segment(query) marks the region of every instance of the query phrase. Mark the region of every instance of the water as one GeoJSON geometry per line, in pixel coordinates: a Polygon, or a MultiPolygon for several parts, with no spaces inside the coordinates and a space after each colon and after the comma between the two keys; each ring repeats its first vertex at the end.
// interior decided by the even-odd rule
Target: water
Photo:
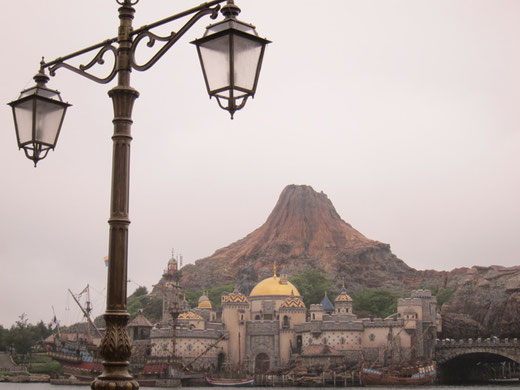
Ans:
{"type": "MultiPolygon", "coordinates": [[[[0,390],[88,390],[89,386],[51,385],[47,383],[8,383],[0,382],[0,390]]],[[[471,390],[487,390],[500,388],[515,389],[520,389],[520,383],[513,384],[496,385],[478,386],[437,386],[419,387],[419,389],[444,390],[448,389],[471,390]]],[[[292,388],[288,387],[279,388],[263,387],[259,388],[259,389],[290,390],[328,389],[321,387],[317,388],[305,387],[296,387],[292,388]]],[[[207,390],[209,387],[189,387],[190,390],[207,390]]],[[[392,387],[388,389],[417,389],[417,387],[392,387]]],[[[141,389],[160,389],[158,388],[153,388],[141,387],[141,389]]],[[[383,389],[386,387],[371,387],[374,389],[383,389]]],[[[211,389],[219,389],[219,387],[211,387],[211,389]]],[[[220,388],[223,389],[230,389],[228,388],[220,388]]]]}

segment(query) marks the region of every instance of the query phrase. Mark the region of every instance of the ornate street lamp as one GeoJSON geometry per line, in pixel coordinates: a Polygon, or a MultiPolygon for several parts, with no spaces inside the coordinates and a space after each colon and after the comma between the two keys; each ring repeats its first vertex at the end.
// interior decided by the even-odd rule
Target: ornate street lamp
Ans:
{"type": "Polygon", "coordinates": [[[254,97],[255,94],[265,48],[270,41],[259,37],[253,25],[242,22],[236,19],[241,10],[230,0],[222,9],[225,20],[207,27],[206,32],[203,37],[192,42],[197,48],[208,92],[211,97],[215,96],[220,107],[230,112],[232,120],[235,112],[243,108],[249,96],[254,97]]]}
{"type": "MultiPolygon", "coordinates": [[[[130,86],[131,70],[145,71],[151,67],[202,17],[208,15],[215,19],[224,0],[214,0],[134,30],[132,26],[137,0],[116,0],[119,5],[119,31],[118,36],[48,62],[42,62],[36,80],[37,86],[23,92],[19,100],[9,103],[13,108],[18,144],[35,164],[47,155],[48,150],[55,147],[65,111],[69,104],[62,102],[58,92],[44,87],[49,78],[45,75],[46,68],[53,77],[57,69],[64,68],[99,83],[108,83],[117,77],[117,85],[108,92],[113,102],[114,118],[112,173],[109,231],[107,297],[105,316],[106,328],[100,347],[100,353],[103,358],[103,372],[90,386],[95,390],[135,390],[139,387],[128,371],[128,360],[131,354],[131,346],[126,327],[129,317],[127,310],[127,273],[129,210],[129,177],[132,116],[133,105],[140,93],[130,86]],[[163,38],[150,31],[159,26],[191,15],[191,18],[178,30],[163,38]],[[163,45],[143,64],[138,64],[135,55],[139,45],[145,39],[147,48],[153,48],[158,41],[163,45]],[[90,73],[92,66],[105,64],[104,56],[112,53],[114,66],[104,78],[90,73]],[[96,50],[98,52],[90,62],[77,66],[71,65],[68,60],[96,50]]],[[[233,113],[244,106],[247,97],[254,95],[264,49],[267,41],[257,37],[252,26],[236,21],[237,9],[232,0],[228,0],[228,5],[222,10],[226,21],[209,28],[218,35],[218,30],[228,28],[224,38],[228,42],[229,52],[212,49],[210,36],[200,39],[199,52],[209,51],[218,58],[212,59],[203,54],[203,66],[207,84],[213,83],[213,78],[229,81],[216,88],[207,86],[211,96],[216,96],[221,106],[233,113]],[[241,71],[254,69],[253,73],[242,75],[241,71]],[[221,56],[227,56],[224,62],[230,66],[222,66],[221,56]],[[221,99],[227,100],[227,106],[222,106],[221,99]]]]}
{"type": "Polygon", "coordinates": [[[40,69],[39,73],[33,77],[36,82],[35,86],[21,92],[19,99],[8,104],[12,107],[18,145],[21,150],[23,148],[25,153],[28,158],[34,161],[35,168],[38,161],[46,157],[49,150],[55,148],[60,131],[65,113],[70,104],[62,101],[60,94],[57,90],[52,90],[45,87],[46,83],[50,78],[44,74],[43,69],[40,69]]]}

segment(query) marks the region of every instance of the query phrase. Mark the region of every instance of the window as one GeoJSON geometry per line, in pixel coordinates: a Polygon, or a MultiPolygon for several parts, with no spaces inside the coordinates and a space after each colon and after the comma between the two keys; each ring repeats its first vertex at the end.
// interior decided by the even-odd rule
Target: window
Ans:
{"type": "Polygon", "coordinates": [[[327,339],[325,336],[322,340],[322,343],[325,345],[327,345],[327,339]]]}
{"type": "Polygon", "coordinates": [[[375,340],[375,336],[372,332],[369,336],[369,340],[372,341],[374,341],[375,340]]]}
{"type": "Polygon", "coordinates": [[[315,320],[316,318],[315,317],[315,313],[312,314],[312,319],[315,320]]]}
{"type": "Polygon", "coordinates": [[[286,315],[284,315],[283,320],[283,327],[289,327],[289,317],[286,315]]]}
{"type": "Polygon", "coordinates": [[[192,351],[192,344],[188,344],[187,346],[187,350],[190,351],[192,351]]]}
{"type": "Polygon", "coordinates": [[[260,320],[260,315],[255,315],[255,320],[260,320]]]}
{"type": "Polygon", "coordinates": [[[344,345],[345,343],[345,338],[343,337],[341,337],[341,344],[344,345]]]}

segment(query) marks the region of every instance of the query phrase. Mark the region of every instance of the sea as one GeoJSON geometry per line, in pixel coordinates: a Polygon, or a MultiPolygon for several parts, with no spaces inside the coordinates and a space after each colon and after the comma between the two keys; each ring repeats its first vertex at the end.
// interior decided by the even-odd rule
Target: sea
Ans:
{"type": "MultiPolygon", "coordinates": [[[[89,386],[56,385],[52,385],[47,383],[10,383],[0,382],[0,390],[79,390],[83,389],[88,390],[89,386]]],[[[449,389],[468,390],[479,390],[502,389],[520,389],[520,382],[518,383],[513,383],[479,386],[430,386],[420,387],[421,390],[445,390],[449,389]]],[[[307,387],[303,388],[301,387],[268,387],[275,390],[296,390],[325,389],[322,387],[317,388],[307,387]]],[[[207,387],[189,387],[190,390],[207,390],[207,387]]],[[[410,387],[388,387],[388,389],[410,389],[410,387]]],[[[375,389],[386,389],[382,386],[372,387],[375,389]]],[[[140,389],[157,389],[159,388],[154,388],[140,387],[140,389]]],[[[217,387],[210,387],[213,389],[220,389],[217,387]]],[[[221,389],[230,389],[222,387],[221,389]]],[[[371,387],[363,387],[367,389],[371,387]]]]}

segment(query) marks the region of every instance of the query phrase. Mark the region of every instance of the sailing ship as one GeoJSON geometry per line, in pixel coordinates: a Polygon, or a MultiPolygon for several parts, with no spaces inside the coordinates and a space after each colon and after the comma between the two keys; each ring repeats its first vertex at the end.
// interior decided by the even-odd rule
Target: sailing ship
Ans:
{"type": "MultiPolygon", "coordinates": [[[[408,320],[395,336],[392,333],[391,341],[383,351],[379,355],[370,367],[366,367],[366,363],[363,362],[360,374],[361,382],[363,386],[377,386],[381,385],[388,386],[409,386],[432,385],[436,378],[436,369],[435,364],[432,360],[420,362],[405,366],[394,367],[391,363],[390,367],[386,367],[375,369],[374,367],[382,356],[386,353],[389,348],[392,353],[393,340],[406,328],[408,320]]],[[[419,339],[419,341],[423,339],[429,328],[427,327],[419,339]]],[[[417,344],[416,342],[406,356],[410,356],[417,344]]],[[[390,356],[390,362],[393,361],[392,356],[390,356]]]]}
{"type": "Polygon", "coordinates": [[[73,294],[71,290],[68,290],[76,303],[79,306],[87,320],[87,331],[86,335],[78,332],[65,334],[60,332],[59,325],[57,328],[57,332],[49,342],[51,349],[47,354],[53,359],[61,363],[64,374],[68,377],[77,379],[78,381],[89,382],[95,377],[101,374],[103,370],[102,360],[98,355],[98,347],[95,343],[92,334],[92,330],[95,330],[98,338],[102,337],[101,332],[92,321],[90,316],[92,309],[90,298],[89,284],[78,294],[73,294]],[[79,301],[80,297],[86,293],[86,305],[84,308],[79,301]]]}

